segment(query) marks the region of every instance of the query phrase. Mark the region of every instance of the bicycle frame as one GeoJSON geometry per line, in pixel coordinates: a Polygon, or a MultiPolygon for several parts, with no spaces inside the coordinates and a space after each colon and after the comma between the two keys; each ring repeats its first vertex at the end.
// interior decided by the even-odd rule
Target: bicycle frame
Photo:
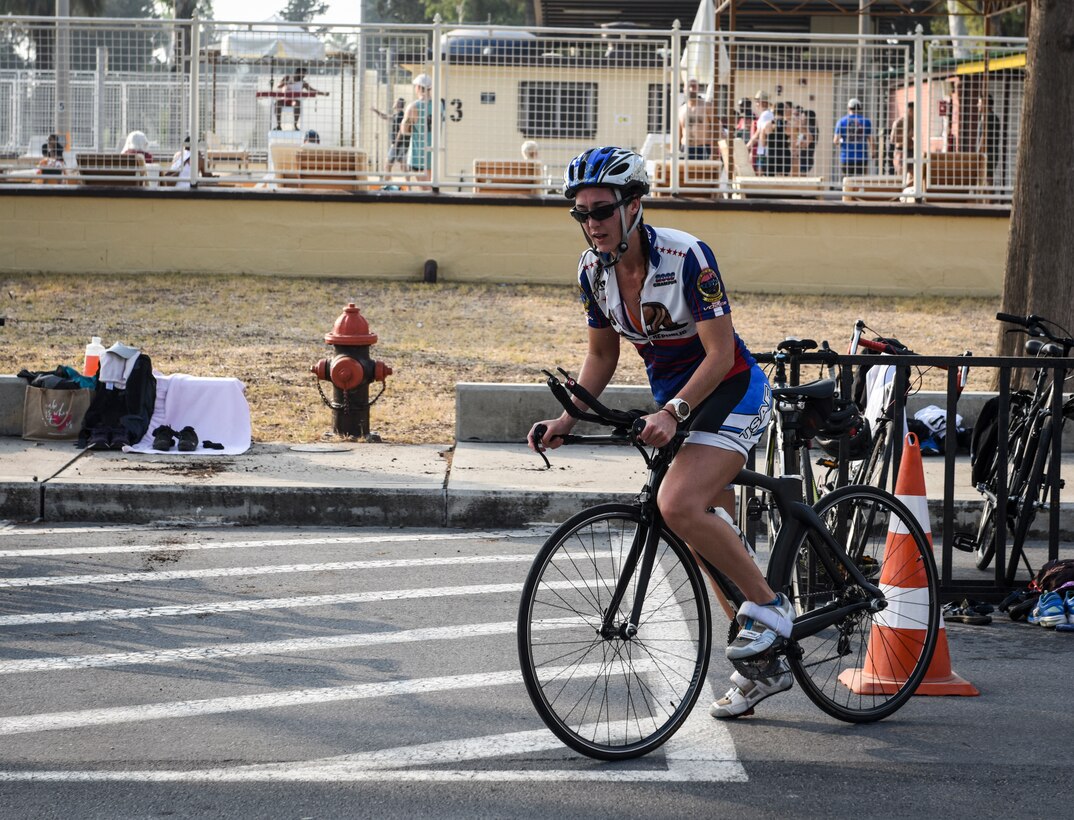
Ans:
{"type": "MultiPolygon", "coordinates": [[[[873,597],[848,604],[827,604],[798,617],[793,625],[792,640],[814,634],[864,609],[883,609],[886,605],[882,590],[868,580],[810,505],[803,502],[801,480],[796,477],[774,477],[744,469],[736,476],[735,483],[758,488],[769,492],[781,515],[781,525],[772,548],[767,575],[770,582],[786,577],[800,545],[810,533],[816,534],[839,560],[841,567],[835,565],[824,550],[812,551],[830,577],[838,577],[841,569],[873,597]]],[[[601,629],[603,636],[633,637],[637,632],[650,577],[656,556],[656,546],[663,522],[655,503],[655,492],[671,457],[657,465],[639,500],[647,527],[643,544],[638,544],[640,532],[636,533],[615,589],[607,607],[601,629]],[[634,591],[633,607],[627,623],[616,623],[614,616],[632,584],[634,591]],[[637,582],[633,585],[633,575],[640,558],[641,567],[637,582]]],[[[746,600],[734,585],[719,569],[695,552],[698,558],[727,598],[738,607],[746,600]]]]}

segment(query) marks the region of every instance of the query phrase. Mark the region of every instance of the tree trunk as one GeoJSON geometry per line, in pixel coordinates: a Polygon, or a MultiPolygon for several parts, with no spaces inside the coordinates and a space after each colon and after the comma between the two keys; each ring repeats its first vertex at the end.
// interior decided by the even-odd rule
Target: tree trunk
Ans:
{"type": "MultiPolygon", "coordinates": [[[[1074,3],[1069,0],[1032,0],[1030,17],[1024,103],[1002,299],[1002,311],[1022,315],[1034,313],[1049,318],[1074,333],[1074,151],[1071,147],[1071,136],[1074,132],[1074,95],[1069,92],[1074,70],[1074,3]]],[[[1023,355],[1024,336],[1005,333],[1002,326],[997,335],[997,355],[1023,355]]]]}

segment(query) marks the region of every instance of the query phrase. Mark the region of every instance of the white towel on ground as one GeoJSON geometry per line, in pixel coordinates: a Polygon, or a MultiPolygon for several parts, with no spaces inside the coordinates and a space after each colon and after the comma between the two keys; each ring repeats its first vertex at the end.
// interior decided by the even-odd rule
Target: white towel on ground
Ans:
{"type": "Polygon", "coordinates": [[[155,373],[157,380],[157,400],[147,433],[136,445],[122,448],[128,452],[189,455],[236,455],[247,451],[251,444],[251,425],[249,407],[244,394],[245,385],[237,379],[228,377],[196,377],[184,374],[166,376],[155,373]],[[186,426],[192,426],[200,442],[195,451],[181,452],[174,446],[168,451],[153,450],[153,431],[162,425],[170,426],[177,433],[186,426]],[[207,449],[202,445],[205,440],[223,444],[224,450],[207,449]]]}

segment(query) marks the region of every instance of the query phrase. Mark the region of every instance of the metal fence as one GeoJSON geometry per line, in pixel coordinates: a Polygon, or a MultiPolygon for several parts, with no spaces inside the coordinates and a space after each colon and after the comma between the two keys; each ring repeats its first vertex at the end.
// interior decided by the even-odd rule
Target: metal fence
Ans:
{"type": "Polygon", "coordinates": [[[282,23],[24,18],[0,19],[0,185],[34,181],[48,134],[58,134],[65,150],[62,183],[87,182],[95,162],[98,181],[157,186],[182,171],[184,137],[195,133],[205,164],[189,163],[193,186],[250,186],[265,190],[401,190],[538,195],[554,192],[568,160],[589,145],[615,143],[645,154],[657,194],[706,197],[801,197],[850,200],[1009,203],[1021,120],[1025,54],[1023,39],[750,34],[674,30],[601,32],[590,29],[450,28],[441,25],[321,27],[282,23]],[[145,162],[109,162],[100,156],[123,152],[133,131],[145,134],[145,162]]]}

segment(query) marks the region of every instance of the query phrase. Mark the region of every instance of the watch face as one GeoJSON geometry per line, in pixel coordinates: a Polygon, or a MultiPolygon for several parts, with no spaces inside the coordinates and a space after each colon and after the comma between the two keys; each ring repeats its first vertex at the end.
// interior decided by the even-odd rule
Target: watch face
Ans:
{"type": "Polygon", "coordinates": [[[677,406],[678,413],[681,420],[685,421],[689,417],[691,410],[690,405],[684,400],[680,400],[677,406]]]}

